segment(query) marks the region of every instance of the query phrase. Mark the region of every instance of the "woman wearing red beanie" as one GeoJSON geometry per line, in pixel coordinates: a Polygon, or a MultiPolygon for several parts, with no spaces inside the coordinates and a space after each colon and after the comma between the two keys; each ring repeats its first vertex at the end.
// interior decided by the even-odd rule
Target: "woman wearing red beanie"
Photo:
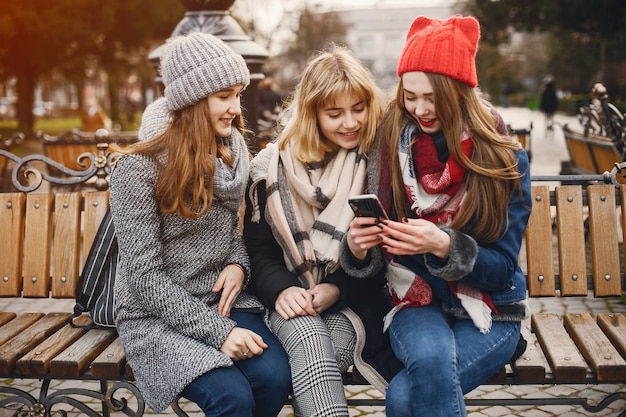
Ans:
{"type": "Polygon", "coordinates": [[[531,206],[529,164],[526,153],[508,136],[502,119],[478,93],[475,57],[480,35],[479,23],[475,18],[455,16],[445,20],[417,17],[411,26],[397,69],[400,80],[395,101],[389,107],[379,130],[376,152],[369,158],[368,189],[377,194],[391,219],[354,218],[345,242],[352,255],[352,265],[343,265],[346,270],[363,268],[375,258],[387,258],[387,278],[394,305],[385,321],[394,352],[405,368],[390,381],[386,398],[387,416],[466,416],[463,394],[477,387],[523,350],[526,342],[520,337],[521,321],[528,316],[525,280],[517,261],[531,206]]]}

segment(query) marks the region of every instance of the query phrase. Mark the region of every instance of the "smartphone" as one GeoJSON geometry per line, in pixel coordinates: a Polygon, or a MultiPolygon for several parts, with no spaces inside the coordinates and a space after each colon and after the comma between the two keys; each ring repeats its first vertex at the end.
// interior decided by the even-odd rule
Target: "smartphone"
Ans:
{"type": "Polygon", "coordinates": [[[378,198],[375,194],[364,194],[366,195],[361,195],[349,197],[348,203],[357,217],[364,217],[383,218],[388,219],[388,216],[378,198]]]}

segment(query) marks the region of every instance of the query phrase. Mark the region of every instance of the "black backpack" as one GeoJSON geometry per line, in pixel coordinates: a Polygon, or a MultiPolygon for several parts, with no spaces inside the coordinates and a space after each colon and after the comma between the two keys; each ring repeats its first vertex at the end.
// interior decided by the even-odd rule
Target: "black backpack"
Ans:
{"type": "Polygon", "coordinates": [[[107,210],[98,229],[80,276],[76,292],[76,301],[72,319],[70,323],[73,327],[90,328],[114,328],[114,300],[113,291],[118,261],[118,246],[110,210],[107,210]],[[73,320],[85,312],[89,313],[94,325],[88,326],[76,324],[73,320]]]}

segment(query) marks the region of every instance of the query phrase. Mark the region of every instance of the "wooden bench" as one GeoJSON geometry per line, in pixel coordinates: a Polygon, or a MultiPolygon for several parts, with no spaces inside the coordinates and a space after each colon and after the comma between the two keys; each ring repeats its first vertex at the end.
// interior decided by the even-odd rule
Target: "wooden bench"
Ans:
{"type": "Polygon", "coordinates": [[[97,154],[97,143],[116,143],[122,146],[126,144],[134,143],[138,140],[137,136],[137,132],[123,132],[109,131],[105,129],[100,129],[95,132],[86,132],[76,129],[74,129],[59,135],[53,136],[40,132],[37,133],[37,137],[43,145],[43,151],[44,155],[66,167],[75,170],[83,170],[80,160],[81,155],[85,153],[97,154]]]}
{"type": "MultiPolygon", "coordinates": [[[[41,380],[39,393],[35,395],[14,385],[0,385],[0,407],[18,404],[37,416],[47,415],[60,403],[70,404],[86,415],[108,415],[113,410],[134,416],[142,416],[146,406],[137,388],[115,330],[83,330],[68,326],[71,311],[44,314],[37,311],[37,298],[73,298],[83,259],[108,204],[107,178],[112,162],[105,143],[89,159],[92,163],[83,176],[61,180],[81,182],[96,176],[99,189],[68,192],[60,190],[48,193],[34,192],[36,184],[14,184],[18,192],[0,194],[0,286],[0,297],[33,298],[32,312],[18,314],[0,309],[0,379],[41,380]],[[51,382],[57,380],[84,381],[78,387],[50,390],[51,382]],[[85,396],[95,399],[96,405],[84,401],[85,396]]],[[[626,185],[605,184],[554,186],[561,176],[533,178],[533,209],[520,262],[527,274],[530,297],[622,297],[624,289],[622,230],[626,217],[626,185]]],[[[568,384],[626,384],[626,317],[622,314],[556,314],[535,313],[522,330],[530,344],[523,356],[497,373],[485,385],[533,385],[538,386],[568,384]]],[[[574,397],[547,398],[541,395],[519,398],[467,399],[468,406],[578,405],[589,411],[595,412],[626,396],[626,392],[609,394],[599,405],[590,404],[586,398],[574,397]]],[[[384,406],[384,398],[364,398],[349,398],[349,406],[384,406]]],[[[0,150],[0,155],[13,159],[16,167],[34,159],[51,162],[43,155],[20,158],[0,150]]],[[[615,180],[616,169],[603,176],[579,176],[579,180],[615,180]]],[[[345,385],[365,384],[356,372],[345,374],[345,385]]],[[[186,416],[178,401],[171,405],[177,415],[186,416]]],[[[40,180],[58,181],[42,174],[40,180]]]]}
{"type": "MultiPolygon", "coordinates": [[[[570,160],[562,162],[562,167],[561,174],[600,174],[606,171],[610,171],[615,163],[623,162],[622,156],[616,147],[613,141],[608,137],[595,135],[590,133],[586,135],[584,133],[571,130],[568,125],[563,125],[564,136],[570,160]]],[[[617,181],[625,185],[626,179],[622,177],[619,177],[617,181]]]]}
{"type": "Polygon", "coordinates": [[[529,161],[532,161],[532,147],[531,134],[533,127],[533,125],[531,121],[529,128],[523,128],[515,129],[510,125],[506,125],[510,136],[519,142],[524,149],[525,149],[529,159],[529,161]]]}
{"type": "MultiPolygon", "coordinates": [[[[9,152],[15,147],[22,144],[24,142],[25,138],[24,134],[18,132],[8,137],[4,138],[0,134],[0,150],[9,151],[9,152]]],[[[0,155],[0,192],[5,191],[4,186],[4,179],[9,159],[0,155]]]]}
{"type": "MultiPolygon", "coordinates": [[[[0,386],[0,394],[6,396],[0,402],[1,407],[17,403],[36,416],[48,416],[55,405],[61,403],[70,404],[84,415],[109,415],[109,410],[121,411],[128,415],[143,415],[145,403],[133,382],[132,370],[126,365],[124,353],[114,330],[86,330],[69,326],[71,311],[66,311],[44,314],[37,311],[36,301],[43,298],[74,299],[82,263],[108,206],[108,181],[112,160],[106,153],[108,144],[98,144],[98,153],[84,157],[87,168],[78,174],[42,155],[31,155],[21,158],[4,151],[0,154],[14,162],[13,185],[18,191],[0,194],[0,228],[3,234],[0,244],[0,297],[20,297],[33,299],[33,312],[17,314],[9,311],[0,311],[0,378],[21,378],[41,380],[40,391],[36,396],[23,390],[8,386],[0,386]],[[77,388],[49,392],[50,382],[61,379],[99,382],[97,389],[77,388]],[[91,190],[66,192],[59,189],[55,192],[35,192],[44,180],[61,186],[85,183],[92,179],[91,190]],[[58,178],[33,168],[28,180],[22,179],[21,172],[30,168],[33,162],[41,162],[60,170],[62,176],[58,178]],[[101,402],[101,414],[75,396],[90,397],[101,402]],[[134,410],[129,408],[126,400],[115,396],[119,390],[135,396],[134,410]]],[[[77,319],[82,324],[90,323],[89,316],[83,315],[77,319]]]]}

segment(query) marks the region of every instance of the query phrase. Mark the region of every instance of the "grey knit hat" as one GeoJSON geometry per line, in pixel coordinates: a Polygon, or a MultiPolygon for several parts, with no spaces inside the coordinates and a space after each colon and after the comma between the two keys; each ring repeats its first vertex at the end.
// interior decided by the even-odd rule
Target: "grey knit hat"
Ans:
{"type": "Polygon", "coordinates": [[[191,105],[212,94],[228,87],[238,84],[248,85],[250,81],[250,73],[242,56],[236,53],[222,41],[213,35],[199,32],[194,32],[187,35],[177,36],[171,40],[161,61],[161,74],[165,88],[164,93],[171,110],[178,110],[191,105]]]}
{"type": "Polygon", "coordinates": [[[143,141],[150,140],[164,133],[172,121],[172,115],[165,97],[161,97],[156,100],[147,106],[143,113],[141,123],[138,132],[138,140],[143,141]]]}

